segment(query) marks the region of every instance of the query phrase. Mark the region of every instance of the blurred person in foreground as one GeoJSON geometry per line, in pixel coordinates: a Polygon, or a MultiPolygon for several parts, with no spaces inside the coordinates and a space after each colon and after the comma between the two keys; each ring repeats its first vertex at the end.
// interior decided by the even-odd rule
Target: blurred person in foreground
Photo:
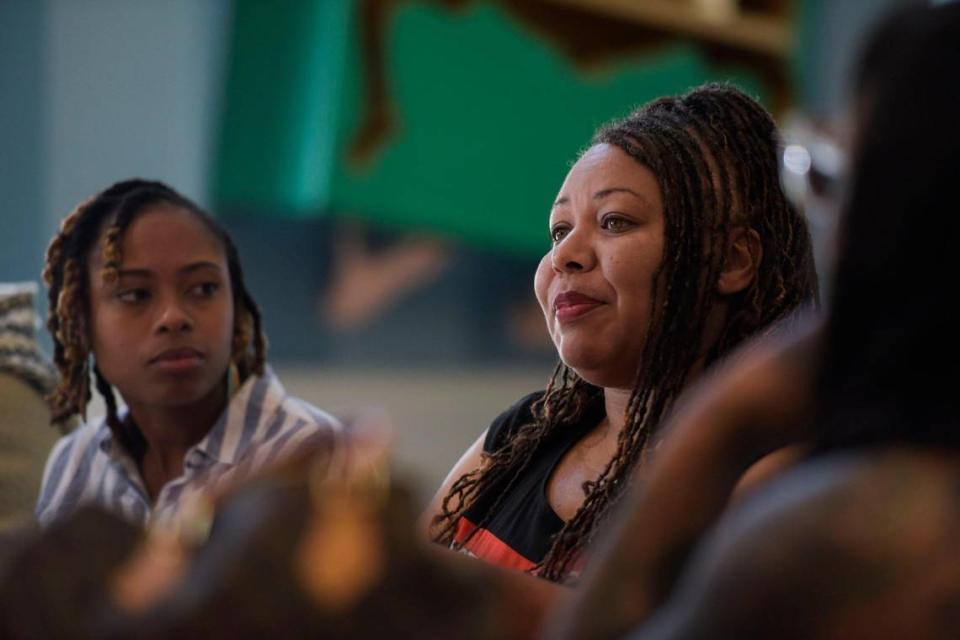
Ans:
{"type": "Polygon", "coordinates": [[[338,449],[299,450],[299,455],[192,503],[183,512],[176,528],[140,529],[96,505],[85,506],[21,542],[9,559],[0,558],[0,638],[108,638],[113,639],[232,638],[312,638],[365,639],[386,637],[493,639],[533,638],[539,622],[537,586],[553,586],[530,577],[507,573],[439,548],[422,538],[415,527],[414,502],[402,478],[390,478],[385,467],[388,440],[382,427],[351,423],[338,449]]]}

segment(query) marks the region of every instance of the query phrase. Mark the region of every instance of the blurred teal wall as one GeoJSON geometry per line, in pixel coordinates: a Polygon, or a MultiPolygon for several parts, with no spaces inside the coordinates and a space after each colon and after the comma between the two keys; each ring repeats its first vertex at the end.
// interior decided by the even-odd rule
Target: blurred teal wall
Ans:
{"type": "Polygon", "coordinates": [[[44,217],[43,194],[44,159],[42,153],[46,101],[44,95],[42,72],[46,54],[44,46],[45,10],[42,2],[0,2],[0,121],[0,281],[37,280],[42,263],[41,256],[48,226],[44,217]]]}
{"type": "Polygon", "coordinates": [[[139,175],[163,179],[201,201],[206,201],[214,121],[220,97],[225,33],[230,7],[230,0],[86,0],[1,0],[0,5],[0,200],[0,281],[38,279],[44,250],[58,222],[81,200],[119,179],[139,175]]]}

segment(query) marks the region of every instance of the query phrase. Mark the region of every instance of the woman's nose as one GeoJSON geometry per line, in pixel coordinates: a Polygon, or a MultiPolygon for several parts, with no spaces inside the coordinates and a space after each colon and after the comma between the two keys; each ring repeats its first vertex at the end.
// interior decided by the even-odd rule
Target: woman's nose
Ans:
{"type": "Polygon", "coordinates": [[[178,300],[169,300],[164,302],[157,323],[156,328],[158,332],[179,332],[188,331],[192,328],[193,324],[190,316],[183,307],[182,303],[178,300]]]}
{"type": "Polygon", "coordinates": [[[554,246],[551,259],[554,270],[561,272],[574,272],[592,269],[596,263],[596,255],[590,235],[586,230],[573,229],[554,246]]]}

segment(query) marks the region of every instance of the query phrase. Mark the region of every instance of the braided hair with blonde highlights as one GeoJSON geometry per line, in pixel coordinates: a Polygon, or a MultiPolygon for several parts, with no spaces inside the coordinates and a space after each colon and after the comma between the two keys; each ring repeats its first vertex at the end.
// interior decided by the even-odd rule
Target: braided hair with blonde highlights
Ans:
{"type": "MultiPolygon", "coordinates": [[[[158,205],[169,205],[186,211],[197,218],[221,243],[225,251],[235,310],[232,351],[232,360],[242,381],[252,374],[262,374],[265,366],[266,344],[259,308],[246,287],[237,249],[225,230],[199,206],[161,182],[133,179],[117,183],[77,206],[63,221],[48,248],[42,277],[48,287],[49,310],[47,326],[53,339],[53,359],[60,375],[59,383],[47,399],[51,409],[52,422],[60,423],[78,414],[85,419],[85,411],[91,396],[90,384],[91,358],[89,279],[90,258],[102,236],[104,266],[100,275],[107,281],[114,281],[122,264],[122,247],[124,235],[130,224],[143,212],[158,205]]],[[[107,409],[107,424],[120,438],[127,439],[117,413],[117,402],[111,385],[93,366],[97,390],[104,398],[107,409]]]]}
{"type": "MultiPolygon", "coordinates": [[[[810,236],[803,218],[789,207],[779,185],[777,130],[763,106],[732,86],[708,83],[681,96],[658,99],[598,131],[591,144],[613,144],[652,172],[663,195],[665,225],[663,260],[653,276],[653,315],[644,329],[647,336],[615,453],[594,482],[585,483],[583,505],[553,538],[549,552],[532,571],[552,581],[567,580],[572,564],[590,541],[645,455],[649,443],[701,357],[707,317],[719,300],[715,285],[723,269],[730,235],[737,228],[752,229],[759,237],[763,255],[752,282],[743,290],[725,297],[728,309],[721,331],[706,355],[705,364],[710,365],[748,337],[773,326],[803,304],[819,302],[810,236]]],[[[534,421],[521,427],[499,450],[484,454],[481,468],[459,478],[450,489],[432,523],[431,534],[437,542],[459,548],[467,541],[454,542],[459,520],[481,494],[489,490],[499,494],[473,533],[484,526],[524,472],[542,442],[557,429],[579,420],[589,400],[603,393],[561,362],[541,399],[532,406],[534,421]]]]}

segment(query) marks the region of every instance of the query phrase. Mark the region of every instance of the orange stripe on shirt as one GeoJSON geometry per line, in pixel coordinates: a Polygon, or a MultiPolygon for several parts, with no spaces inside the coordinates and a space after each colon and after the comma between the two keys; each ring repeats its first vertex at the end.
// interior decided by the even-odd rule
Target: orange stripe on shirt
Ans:
{"type": "MultiPolygon", "coordinates": [[[[523,556],[493,534],[489,530],[481,528],[469,538],[462,548],[478,558],[495,565],[526,572],[535,567],[536,563],[523,556]]],[[[476,525],[463,516],[458,523],[454,541],[459,545],[476,529],[476,525]]]]}

